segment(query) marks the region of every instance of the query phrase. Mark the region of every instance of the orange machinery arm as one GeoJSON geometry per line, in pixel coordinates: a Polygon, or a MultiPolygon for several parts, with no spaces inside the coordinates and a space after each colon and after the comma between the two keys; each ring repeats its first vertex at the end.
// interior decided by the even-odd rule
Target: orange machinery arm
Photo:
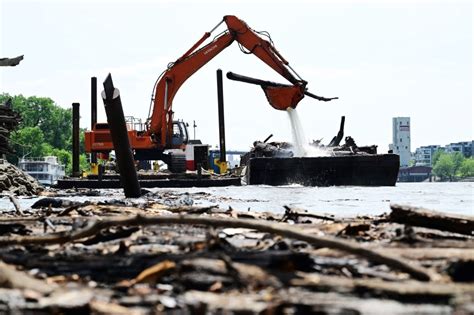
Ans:
{"type": "Polygon", "coordinates": [[[285,78],[298,88],[302,99],[302,95],[306,88],[306,82],[299,77],[275,48],[271,43],[260,36],[255,32],[243,21],[234,16],[228,15],[212,30],[208,32],[181,57],[172,64],[164,73],[159,80],[154,91],[153,110],[151,117],[149,119],[149,127],[147,133],[154,136],[154,140],[166,148],[167,140],[172,131],[172,103],[175,95],[183,83],[198,70],[227,47],[235,40],[285,78]],[[206,39],[210,37],[211,33],[223,22],[227,24],[228,30],[200,49],[196,50],[206,39]],[[298,77],[297,79],[289,70],[293,71],[298,77]]]}

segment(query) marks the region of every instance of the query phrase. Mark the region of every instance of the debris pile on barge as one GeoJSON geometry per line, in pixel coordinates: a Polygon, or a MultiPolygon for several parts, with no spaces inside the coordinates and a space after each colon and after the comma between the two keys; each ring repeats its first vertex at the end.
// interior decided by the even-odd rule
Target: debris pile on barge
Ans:
{"type": "Polygon", "coordinates": [[[278,185],[299,184],[307,186],[394,186],[397,179],[400,164],[398,154],[377,154],[377,145],[357,146],[353,138],[349,136],[345,137],[345,144],[339,145],[343,137],[345,116],[341,120],[341,126],[338,133],[326,147],[317,140],[308,146],[308,155],[301,157],[295,157],[293,144],[285,142],[279,142],[255,141],[252,150],[241,158],[241,164],[246,167],[246,182],[251,185],[263,184],[268,185],[278,185]]]}
{"type": "Polygon", "coordinates": [[[214,313],[236,314],[337,313],[373,314],[374,310],[382,310],[387,313],[469,314],[474,308],[473,246],[474,218],[432,212],[428,210],[392,205],[392,214],[373,217],[339,218],[331,215],[315,214],[287,207],[283,214],[222,209],[217,206],[195,207],[190,200],[198,195],[158,191],[139,198],[101,202],[53,202],[59,198],[47,199],[35,209],[23,209],[24,217],[5,213],[0,221],[0,267],[0,312],[62,313],[79,312],[86,314],[146,314],[165,313],[203,314],[214,313]]]}

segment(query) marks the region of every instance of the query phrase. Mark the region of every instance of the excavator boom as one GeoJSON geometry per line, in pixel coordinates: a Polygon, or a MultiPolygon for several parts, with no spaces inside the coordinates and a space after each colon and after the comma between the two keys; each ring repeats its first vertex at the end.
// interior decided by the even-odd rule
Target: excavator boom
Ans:
{"type": "MultiPolygon", "coordinates": [[[[188,140],[186,136],[181,137],[182,133],[173,136],[173,125],[178,126],[181,131],[181,122],[174,122],[172,108],[173,100],[177,92],[184,82],[202,67],[235,41],[239,43],[242,50],[247,49],[249,54],[253,54],[291,83],[291,85],[272,86],[264,87],[265,93],[270,104],[276,109],[284,110],[290,107],[295,107],[305,94],[315,97],[306,91],[306,82],[291,68],[289,64],[275,48],[269,36],[267,41],[262,35],[267,34],[254,31],[243,21],[232,15],[227,15],[211,31],[207,32],[179,58],[175,62],[170,64],[160,77],[154,87],[152,105],[152,112],[146,123],[146,127],[144,131],[132,129],[128,131],[131,146],[137,159],[158,159],[163,156],[164,150],[172,148],[183,148],[188,140]],[[201,46],[223,22],[228,29],[206,44],[201,46]]],[[[110,136],[110,131],[107,124],[96,124],[91,132],[86,132],[85,139],[86,152],[109,152],[114,149],[110,136]]]]}
{"type": "Polygon", "coordinates": [[[157,83],[155,90],[153,104],[153,111],[149,121],[149,128],[148,132],[150,136],[154,136],[155,141],[159,142],[165,148],[170,142],[172,123],[172,103],[175,95],[183,83],[198,70],[226,48],[235,40],[249,51],[260,59],[295,86],[295,93],[302,95],[298,98],[301,99],[305,90],[306,82],[300,78],[292,74],[288,63],[275,48],[272,43],[263,38],[249,27],[246,23],[234,16],[228,15],[222,19],[226,23],[228,30],[201,48],[197,49],[213,32],[208,32],[181,57],[177,60],[166,70],[157,83]]]}

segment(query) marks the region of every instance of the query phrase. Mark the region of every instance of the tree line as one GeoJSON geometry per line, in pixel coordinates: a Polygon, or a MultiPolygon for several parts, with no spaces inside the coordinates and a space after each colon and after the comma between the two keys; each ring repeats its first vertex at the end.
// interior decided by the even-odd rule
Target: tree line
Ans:
{"type": "MultiPolygon", "coordinates": [[[[7,160],[13,164],[17,164],[20,158],[28,158],[50,156],[54,156],[58,157],[58,161],[65,166],[66,174],[71,174],[72,170],[72,108],[63,108],[57,104],[50,98],[44,97],[16,95],[12,96],[5,93],[0,95],[0,104],[5,103],[8,99],[12,100],[12,108],[19,113],[21,117],[21,121],[17,129],[11,134],[10,141],[11,145],[15,151],[15,154],[7,155],[7,160]]],[[[80,129],[80,165],[81,169],[87,169],[88,166],[84,149],[84,130],[80,129]]]]}
{"type": "Polygon", "coordinates": [[[461,152],[457,152],[449,153],[439,150],[433,155],[433,167],[432,171],[434,175],[438,177],[442,180],[447,180],[451,181],[458,178],[474,177],[474,161],[473,157],[466,158],[461,152]]]}

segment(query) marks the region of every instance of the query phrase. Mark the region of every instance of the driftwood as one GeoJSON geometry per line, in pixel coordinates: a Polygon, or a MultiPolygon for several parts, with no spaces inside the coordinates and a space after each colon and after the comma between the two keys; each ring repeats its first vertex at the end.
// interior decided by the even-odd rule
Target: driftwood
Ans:
{"type": "Polygon", "coordinates": [[[188,291],[181,296],[191,314],[448,314],[452,313],[459,314],[470,314],[471,312],[462,310],[458,312],[449,307],[442,305],[425,304],[427,305],[403,303],[385,299],[376,299],[368,297],[363,298],[333,293],[325,293],[312,292],[296,288],[290,290],[278,292],[265,295],[261,293],[243,293],[239,292],[223,293],[205,292],[194,290],[188,291]]]}
{"type": "Polygon", "coordinates": [[[251,220],[203,217],[191,215],[183,216],[146,216],[138,215],[133,217],[118,217],[93,221],[89,222],[86,227],[68,232],[49,234],[40,236],[20,236],[0,237],[0,246],[15,245],[39,244],[43,245],[50,244],[62,244],[78,240],[95,235],[104,229],[116,226],[142,226],[175,224],[202,225],[213,227],[222,227],[247,228],[274,234],[307,242],[312,245],[318,247],[325,247],[332,248],[363,257],[373,262],[386,265],[392,268],[400,270],[409,274],[416,279],[424,281],[432,280],[433,274],[415,263],[409,262],[402,259],[369,249],[351,241],[338,239],[333,237],[325,236],[318,236],[302,232],[294,227],[279,223],[272,223],[256,220],[251,220]]]}
{"type": "Polygon", "coordinates": [[[388,219],[393,222],[422,227],[441,230],[473,236],[474,236],[474,216],[466,216],[443,213],[416,207],[398,205],[393,203],[391,206],[391,212],[388,219]]]}
{"type": "Polygon", "coordinates": [[[13,194],[7,194],[7,195],[11,202],[14,206],[17,213],[18,214],[22,216],[24,216],[24,214],[18,201],[13,194]]]}
{"type": "Polygon", "coordinates": [[[474,296],[474,285],[470,284],[446,283],[431,283],[429,286],[422,282],[412,280],[403,282],[384,281],[379,279],[351,279],[333,276],[317,275],[300,272],[297,272],[298,278],[293,279],[291,283],[296,286],[300,286],[307,287],[319,290],[327,290],[340,292],[357,291],[363,294],[369,292],[379,295],[387,296],[404,299],[424,299],[430,301],[434,299],[442,299],[446,301],[459,294],[465,293],[474,296]]]}
{"type": "Polygon", "coordinates": [[[300,217],[305,217],[318,219],[328,221],[336,221],[336,217],[329,215],[323,215],[305,212],[306,211],[297,208],[293,208],[286,205],[284,207],[285,209],[285,213],[282,219],[282,221],[286,221],[288,219],[296,221],[300,217]]]}
{"type": "Polygon", "coordinates": [[[14,266],[8,265],[0,261],[0,287],[6,288],[21,289],[28,289],[43,293],[49,293],[53,291],[54,287],[42,281],[32,277],[25,273],[21,271],[16,270],[14,266]]]}
{"type": "MultiPolygon", "coordinates": [[[[473,254],[474,237],[420,227],[406,226],[420,239],[413,244],[399,238],[404,227],[383,217],[336,218],[336,222],[305,217],[305,212],[300,211],[292,224],[278,223],[283,214],[179,206],[181,194],[168,193],[156,202],[148,198],[145,204],[119,201],[83,204],[62,216],[57,216],[69,205],[65,204],[59,209],[24,210],[27,218],[5,210],[7,217],[0,219],[0,259],[24,275],[45,279],[39,281],[56,287],[50,293],[18,288],[0,288],[0,313],[16,311],[38,313],[133,313],[214,313],[283,314],[336,313],[373,314],[375,310],[400,314],[422,313],[427,314],[471,314],[474,299],[473,254]],[[343,242],[421,265],[437,281],[425,282],[410,279],[410,275],[360,255],[349,255],[333,244],[327,244],[329,239],[343,242]],[[58,232],[46,234],[41,230],[49,222],[58,232]],[[240,220],[250,224],[269,224],[264,231],[255,226],[241,225],[240,220]],[[238,225],[227,225],[219,218],[226,218],[238,225]],[[24,241],[46,237],[48,242],[43,244],[41,240],[24,241]],[[59,238],[63,244],[52,245],[59,238]],[[207,219],[219,220],[216,225],[207,219]],[[179,225],[184,219],[188,225],[179,225]],[[197,218],[193,213],[203,213],[197,218]],[[21,243],[8,242],[14,239],[21,243]]],[[[215,197],[197,193],[200,198],[208,198],[215,204],[215,197]]]]}

